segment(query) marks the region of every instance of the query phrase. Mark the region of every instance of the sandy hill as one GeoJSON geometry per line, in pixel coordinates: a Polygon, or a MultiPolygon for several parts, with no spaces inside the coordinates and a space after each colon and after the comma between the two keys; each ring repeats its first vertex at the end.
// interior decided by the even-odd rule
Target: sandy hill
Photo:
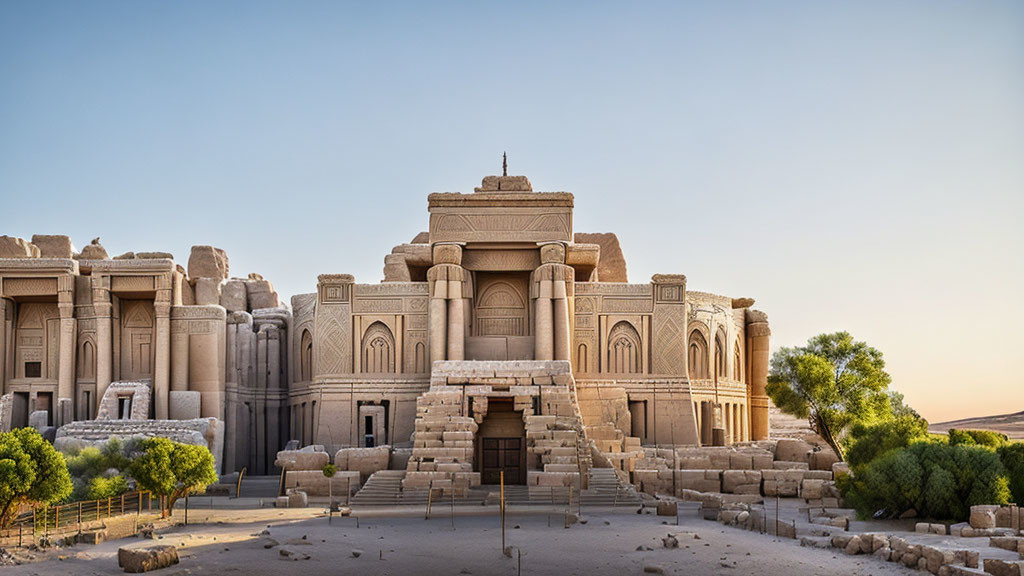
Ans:
{"type": "Polygon", "coordinates": [[[964,429],[976,429],[996,431],[1005,434],[1011,439],[1024,440],[1024,410],[1017,413],[983,417],[970,418],[939,423],[930,424],[929,430],[934,433],[945,433],[949,428],[964,429]]]}

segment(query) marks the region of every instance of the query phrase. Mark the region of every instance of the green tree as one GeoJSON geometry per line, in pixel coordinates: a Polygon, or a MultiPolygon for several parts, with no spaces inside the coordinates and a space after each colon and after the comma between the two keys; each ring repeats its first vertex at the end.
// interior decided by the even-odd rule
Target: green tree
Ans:
{"type": "Polygon", "coordinates": [[[847,502],[855,508],[861,517],[870,517],[880,510],[891,516],[913,508],[922,517],[941,519],[964,520],[969,516],[970,507],[974,505],[1007,503],[1010,495],[1007,471],[994,451],[983,447],[967,445],[951,445],[941,442],[921,441],[902,449],[890,450],[870,462],[850,478],[845,479],[840,487],[847,502]]]}
{"type": "Polygon", "coordinates": [[[991,448],[997,448],[1008,442],[1008,437],[1001,433],[985,430],[970,430],[954,429],[952,428],[948,430],[949,445],[976,445],[985,446],[991,448]]]}
{"type": "Polygon", "coordinates": [[[35,505],[56,503],[68,497],[73,489],[65,458],[33,428],[22,428],[0,434],[0,527],[5,527],[22,504],[35,505]]]}
{"type": "Polygon", "coordinates": [[[119,496],[129,490],[128,484],[125,478],[119,474],[108,478],[100,476],[92,478],[89,482],[84,498],[91,500],[100,500],[119,496]]]}
{"type": "Polygon", "coordinates": [[[217,480],[213,457],[207,447],[177,443],[165,438],[154,437],[143,440],[139,446],[141,453],[132,463],[129,469],[138,486],[155,494],[166,497],[166,507],[161,511],[164,516],[173,509],[175,502],[188,493],[196,493],[217,480]]]}
{"type": "Polygon", "coordinates": [[[833,449],[840,459],[844,459],[844,452],[840,441],[849,428],[858,423],[868,424],[892,415],[892,400],[887,390],[892,377],[884,371],[885,363],[881,352],[863,342],[855,341],[848,332],[839,332],[812,337],[806,346],[780,349],[773,355],[767,391],[775,405],[785,412],[810,420],[815,430],[833,449]]]}
{"type": "Polygon", "coordinates": [[[1003,465],[1007,470],[1012,498],[1014,502],[1024,505],[1024,442],[1014,442],[1005,444],[997,448],[997,453],[1003,465]]]}
{"type": "Polygon", "coordinates": [[[915,442],[928,439],[928,423],[923,419],[907,415],[894,417],[871,424],[858,423],[851,427],[847,444],[846,460],[855,471],[866,465],[888,451],[904,448],[915,442]]]}

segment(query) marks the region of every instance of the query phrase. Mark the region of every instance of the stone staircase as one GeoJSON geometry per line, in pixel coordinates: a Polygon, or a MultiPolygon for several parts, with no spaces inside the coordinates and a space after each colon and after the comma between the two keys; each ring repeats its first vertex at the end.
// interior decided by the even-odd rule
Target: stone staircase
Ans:
{"type": "MultiPolygon", "coordinates": [[[[402,489],[402,481],[406,474],[404,470],[382,470],[373,474],[351,501],[352,506],[360,507],[395,506],[426,507],[428,500],[428,489],[402,489]]],[[[612,468],[591,468],[589,474],[589,487],[580,492],[578,486],[573,486],[572,507],[581,506],[605,507],[639,505],[642,499],[633,487],[622,482],[612,468]]],[[[570,486],[542,486],[506,485],[505,490],[506,504],[510,506],[551,506],[558,507],[568,505],[570,486]]],[[[455,507],[476,506],[498,506],[500,501],[500,488],[495,485],[465,490],[455,495],[454,502],[455,507]]],[[[435,489],[431,505],[441,514],[443,509],[452,505],[451,493],[444,490],[435,489]]]]}
{"type": "Polygon", "coordinates": [[[641,504],[641,499],[634,486],[621,481],[613,468],[590,468],[590,475],[589,487],[581,493],[581,506],[602,506],[637,505],[641,504]]]}

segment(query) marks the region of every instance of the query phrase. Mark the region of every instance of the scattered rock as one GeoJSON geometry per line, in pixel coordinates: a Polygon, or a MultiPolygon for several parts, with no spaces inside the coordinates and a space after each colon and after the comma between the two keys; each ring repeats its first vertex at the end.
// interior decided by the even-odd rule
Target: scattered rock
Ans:
{"type": "Polygon", "coordinates": [[[354,549],[351,553],[354,558],[359,558],[363,553],[363,551],[358,549],[354,549]]]}

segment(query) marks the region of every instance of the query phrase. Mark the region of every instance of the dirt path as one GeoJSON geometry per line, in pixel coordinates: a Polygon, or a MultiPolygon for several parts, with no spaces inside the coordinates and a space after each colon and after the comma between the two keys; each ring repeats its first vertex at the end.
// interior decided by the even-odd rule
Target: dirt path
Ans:
{"type": "MultiPolygon", "coordinates": [[[[679,575],[746,574],[787,575],[908,575],[906,569],[865,556],[850,557],[828,550],[801,547],[795,542],[728,528],[692,517],[682,518],[680,527],[664,525],[657,516],[616,513],[586,515],[586,523],[564,529],[561,516],[539,515],[510,515],[507,521],[507,545],[511,547],[511,559],[501,552],[501,529],[496,516],[457,517],[453,531],[449,517],[431,519],[392,517],[362,518],[357,529],[355,518],[337,519],[329,526],[325,518],[311,518],[318,510],[294,510],[208,511],[213,523],[174,529],[158,540],[125,540],[94,546],[79,546],[58,552],[67,557],[2,569],[4,575],[64,576],[68,575],[121,574],[116,561],[117,547],[168,543],[179,547],[181,564],[155,574],[237,574],[247,576],[274,576],[327,574],[392,575],[439,574],[516,575],[519,561],[522,575],[560,575],[643,574],[645,567],[679,575]],[[664,549],[661,539],[670,532],[680,533],[678,549],[664,549]],[[269,535],[259,535],[270,524],[269,535]]],[[[204,514],[196,514],[192,518],[198,521],[204,514]]]]}

